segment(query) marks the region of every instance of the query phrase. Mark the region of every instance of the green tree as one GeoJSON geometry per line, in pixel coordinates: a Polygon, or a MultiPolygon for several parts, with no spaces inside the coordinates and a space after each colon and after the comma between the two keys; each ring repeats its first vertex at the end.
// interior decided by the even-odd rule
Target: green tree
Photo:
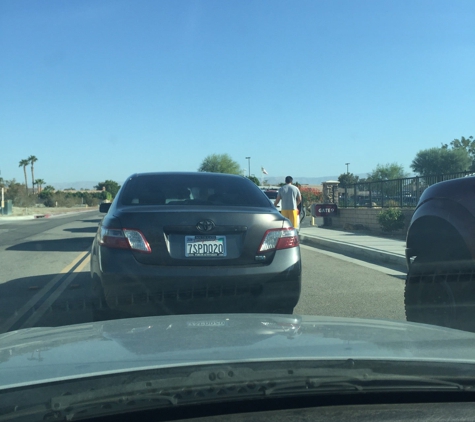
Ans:
{"type": "Polygon", "coordinates": [[[28,195],[28,184],[27,179],[26,168],[29,164],[29,160],[28,159],[24,159],[19,162],[19,167],[23,167],[25,182],[26,192],[28,195]]]}
{"type": "Polygon", "coordinates": [[[86,192],[84,192],[84,202],[89,206],[95,206],[99,205],[102,201],[102,197],[98,196],[101,194],[86,192]]]}
{"type": "Polygon", "coordinates": [[[55,189],[52,185],[47,185],[46,187],[39,192],[38,197],[43,200],[44,200],[44,205],[49,207],[54,206],[54,204],[53,197],[55,193],[55,189]]]}
{"type": "Polygon", "coordinates": [[[111,193],[107,191],[103,191],[102,193],[101,191],[101,199],[103,200],[112,201],[113,199],[113,197],[111,193]]]}
{"type": "Polygon", "coordinates": [[[338,178],[339,183],[340,181],[340,186],[343,187],[351,185],[358,183],[359,179],[359,176],[356,176],[352,173],[342,173],[338,178]]]}
{"type": "Polygon", "coordinates": [[[368,175],[366,182],[382,181],[387,180],[399,179],[403,178],[408,177],[409,174],[404,171],[404,167],[396,163],[389,163],[384,165],[378,164],[376,168],[370,173],[368,175]]]}
{"type": "Polygon", "coordinates": [[[461,148],[449,149],[444,147],[440,148],[435,147],[419,151],[416,155],[411,164],[413,171],[421,176],[452,173],[465,171],[469,169],[472,163],[472,161],[469,154],[465,148],[461,148]]]}
{"type": "Polygon", "coordinates": [[[107,180],[104,182],[97,183],[99,184],[93,187],[98,190],[103,190],[105,187],[105,191],[110,193],[113,199],[116,196],[120,188],[120,185],[116,182],[111,180],[107,180]]]}
{"type": "Polygon", "coordinates": [[[54,192],[54,191],[44,189],[38,194],[38,198],[44,200],[53,196],[54,192]]]}
{"type": "Polygon", "coordinates": [[[28,195],[25,189],[25,185],[17,183],[15,179],[7,180],[6,183],[7,188],[5,194],[5,200],[12,200],[14,206],[23,207],[28,207],[33,206],[35,201],[33,197],[28,195]]]}
{"type": "Polygon", "coordinates": [[[35,184],[39,187],[37,191],[39,193],[41,193],[42,187],[45,183],[46,182],[42,179],[37,179],[34,181],[34,185],[35,184]]]}
{"type": "Polygon", "coordinates": [[[470,170],[475,172],[475,140],[473,136],[466,138],[462,136],[460,139],[455,139],[448,144],[442,144],[442,149],[449,149],[449,146],[454,150],[462,149],[466,151],[470,157],[471,163],[470,170]]]}
{"type": "Polygon", "coordinates": [[[242,170],[237,162],[236,162],[227,154],[212,154],[205,157],[198,169],[199,172],[206,172],[223,173],[240,175],[242,174],[242,170]]]}
{"type": "Polygon", "coordinates": [[[252,175],[251,176],[247,176],[245,177],[249,179],[258,186],[262,185],[261,184],[259,180],[256,176],[252,175]]]}
{"type": "Polygon", "coordinates": [[[33,194],[34,192],[34,186],[36,182],[35,178],[34,177],[34,164],[37,160],[38,161],[37,157],[33,155],[31,155],[28,157],[28,161],[30,165],[31,169],[32,180],[32,184],[33,194]]]}

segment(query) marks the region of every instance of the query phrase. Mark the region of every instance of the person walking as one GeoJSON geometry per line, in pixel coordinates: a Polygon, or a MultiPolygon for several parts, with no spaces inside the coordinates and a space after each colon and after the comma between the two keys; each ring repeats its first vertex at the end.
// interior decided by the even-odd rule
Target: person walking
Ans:
{"type": "Polygon", "coordinates": [[[292,185],[293,179],[291,176],[288,176],[284,179],[286,184],[279,189],[277,197],[273,204],[277,206],[281,200],[282,201],[281,214],[285,217],[289,219],[293,227],[298,229],[299,227],[298,205],[299,205],[302,199],[301,194],[299,190],[296,186],[292,185]]]}

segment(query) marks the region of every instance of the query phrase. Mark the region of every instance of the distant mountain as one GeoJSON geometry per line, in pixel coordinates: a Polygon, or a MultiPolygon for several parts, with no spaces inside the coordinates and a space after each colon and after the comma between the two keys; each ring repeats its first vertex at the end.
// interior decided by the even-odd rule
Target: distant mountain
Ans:
{"type": "MultiPolygon", "coordinates": [[[[81,190],[81,188],[88,189],[94,189],[94,186],[100,182],[98,181],[81,181],[79,182],[58,182],[48,183],[48,185],[52,185],[55,189],[61,190],[71,188],[73,188],[77,190],[81,190]]],[[[297,182],[303,185],[320,185],[326,181],[338,181],[338,175],[330,175],[332,176],[308,177],[302,177],[294,176],[294,182],[297,182]]],[[[285,176],[269,177],[271,176],[265,176],[258,179],[262,180],[266,180],[269,185],[277,185],[280,183],[284,183],[285,179],[285,176]]],[[[361,178],[367,177],[367,173],[359,174],[357,175],[361,178]]]]}
{"type": "MultiPolygon", "coordinates": [[[[332,176],[310,177],[301,177],[293,176],[294,182],[297,182],[303,185],[320,185],[326,181],[337,181],[339,176],[332,176]]],[[[268,184],[273,185],[277,185],[285,182],[285,176],[280,176],[278,177],[264,177],[268,184]]]]}
{"type": "Polygon", "coordinates": [[[72,188],[76,190],[86,189],[87,190],[91,190],[95,188],[93,187],[99,183],[98,181],[82,181],[78,182],[57,182],[49,183],[47,184],[52,186],[57,190],[62,190],[72,188]]]}

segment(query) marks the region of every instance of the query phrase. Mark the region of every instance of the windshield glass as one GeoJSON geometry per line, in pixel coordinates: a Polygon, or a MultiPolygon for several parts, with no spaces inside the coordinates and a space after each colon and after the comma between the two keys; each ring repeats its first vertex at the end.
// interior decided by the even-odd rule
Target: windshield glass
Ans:
{"type": "MultiPolygon", "coordinates": [[[[259,362],[319,362],[314,374],[342,381],[334,389],[351,388],[361,393],[362,385],[341,385],[351,366],[375,376],[410,374],[419,363],[438,362],[425,375],[460,377],[464,371],[454,369],[457,363],[475,364],[475,49],[475,2],[471,0],[255,0],[80,0],[1,0],[0,15],[0,391],[50,383],[51,388],[73,379],[85,384],[60,392],[43,389],[50,407],[57,404],[65,421],[78,403],[91,407],[94,397],[81,396],[82,386],[112,398],[118,392],[105,390],[126,380],[137,386],[128,372],[185,368],[193,366],[193,372],[168,373],[169,382],[197,382],[209,398],[206,382],[232,379],[263,381],[269,372],[259,372],[259,362]],[[200,365],[231,365],[202,375],[200,365]],[[242,366],[237,376],[232,364],[253,361],[253,368],[242,366]],[[398,373],[397,365],[411,361],[415,366],[398,373]],[[125,377],[116,383],[102,379],[112,374],[125,377]]],[[[150,381],[150,406],[165,399],[152,395],[171,392],[150,381]]],[[[287,394],[290,389],[264,385],[269,393],[287,394]]],[[[288,382],[292,367],[272,375],[288,382]]],[[[164,400],[174,406],[184,397],[177,394],[164,400]]],[[[257,392],[240,384],[232,391],[257,392]]],[[[116,408],[98,400],[101,411],[116,408]]]]}

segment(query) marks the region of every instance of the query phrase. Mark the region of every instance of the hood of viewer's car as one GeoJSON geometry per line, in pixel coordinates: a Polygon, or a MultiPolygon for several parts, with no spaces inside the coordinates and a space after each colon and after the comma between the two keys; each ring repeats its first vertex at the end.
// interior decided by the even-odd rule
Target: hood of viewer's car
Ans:
{"type": "Polygon", "coordinates": [[[185,315],[127,319],[53,328],[34,328],[0,334],[0,389],[49,381],[61,380],[147,369],[190,365],[258,361],[359,359],[460,362],[475,363],[475,334],[461,331],[420,324],[389,321],[291,315],[285,316],[266,314],[220,314],[216,315],[185,315]]]}

